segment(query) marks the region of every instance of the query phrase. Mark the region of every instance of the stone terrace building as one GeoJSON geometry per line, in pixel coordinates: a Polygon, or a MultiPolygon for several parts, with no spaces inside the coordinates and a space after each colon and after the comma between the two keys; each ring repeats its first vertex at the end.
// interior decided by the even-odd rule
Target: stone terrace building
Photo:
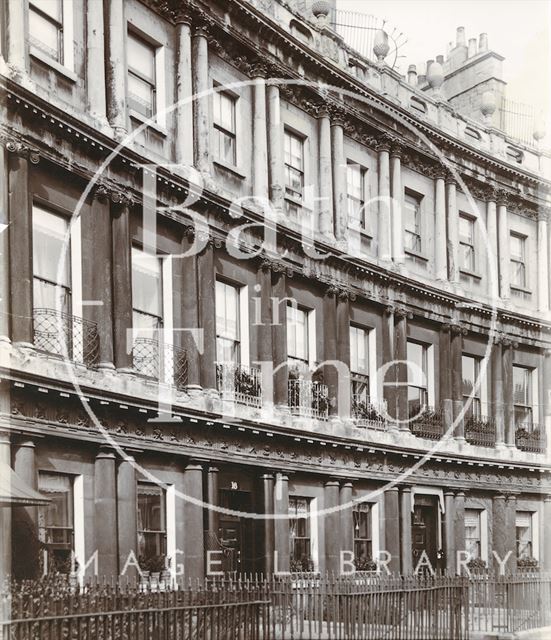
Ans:
{"type": "Polygon", "coordinates": [[[383,32],[375,34],[375,62],[353,51],[331,27],[328,3],[228,0],[51,0],[9,0],[1,5],[2,131],[2,312],[0,319],[2,370],[2,569],[21,577],[54,570],[68,571],[72,552],[80,569],[109,576],[123,571],[131,551],[152,572],[168,557],[171,572],[203,577],[209,550],[214,569],[233,571],[338,570],[341,551],[353,551],[358,570],[390,556],[389,569],[407,573],[427,558],[435,569],[458,570],[457,551],[466,550],[490,566],[508,555],[507,570],[534,562],[551,571],[551,537],[543,535],[544,522],[551,522],[551,485],[546,447],[551,410],[548,391],[551,378],[549,264],[550,156],[535,144],[520,144],[495,127],[493,94],[482,94],[478,113],[470,100],[451,100],[458,66],[487,58],[485,38],[478,53],[460,41],[452,63],[433,63],[424,78],[402,77],[384,62],[389,49],[383,32]],[[277,240],[263,246],[262,203],[269,199],[277,240]],[[256,223],[239,237],[240,256],[226,238],[244,222],[256,223]],[[275,513],[278,519],[250,519],[236,512],[275,513]],[[350,377],[340,373],[325,361],[339,361],[350,367],[350,377]],[[201,354],[189,330],[203,329],[201,354]],[[413,362],[418,368],[402,365],[381,369],[393,360],[413,362]],[[468,412],[450,429],[470,394],[468,412]],[[200,500],[225,508],[223,512],[203,508],[200,500]]]}

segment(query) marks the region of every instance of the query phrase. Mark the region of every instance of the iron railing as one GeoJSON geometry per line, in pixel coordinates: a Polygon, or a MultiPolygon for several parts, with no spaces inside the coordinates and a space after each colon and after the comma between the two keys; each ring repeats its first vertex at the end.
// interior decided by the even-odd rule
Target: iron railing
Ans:
{"type": "Polygon", "coordinates": [[[417,415],[413,414],[410,418],[409,426],[412,433],[417,436],[437,440],[441,438],[443,434],[443,413],[441,409],[428,406],[421,408],[417,415]]]}
{"type": "Polygon", "coordinates": [[[173,386],[182,390],[188,383],[188,366],[187,355],[185,350],[168,343],[161,343],[157,340],[148,338],[139,337],[134,340],[132,355],[134,368],[139,374],[173,386]]]}
{"type": "Polygon", "coordinates": [[[288,381],[288,405],[292,415],[319,419],[323,420],[327,419],[329,403],[328,398],[328,386],[320,382],[304,379],[292,379],[288,381]]]}
{"type": "Polygon", "coordinates": [[[34,346],[42,351],[67,357],[76,362],[83,363],[89,367],[97,365],[99,357],[99,336],[96,323],[82,318],[47,308],[34,308],[33,313],[34,346]]]}
{"type": "Polygon", "coordinates": [[[516,428],[515,435],[515,443],[517,448],[526,452],[541,453],[546,453],[546,437],[544,424],[543,425],[533,423],[528,426],[520,425],[516,428]]]}
{"type": "Polygon", "coordinates": [[[489,447],[494,447],[496,442],[496,424],[494,418],[487,416],[470,416],[465,419],[465,437],[468,442],[475,445],[489,447]]]}
{"type": "Polygon", "coordinates": [[[521,103],[502,97],[498,109],[500,121],[500,128],[509,136],[529,146],[535,146],[538,142],[532,137],[537,126],[538,114],[534,106],[525,103],[521,103]]]}
{"type": "Polygon", "coordinates": [[[361,395],[353,394],[352,401],[351,411],[354,422],[357,427],[364,427],[381,430],[386,430],[387,422],[384,416],[385,411],[385,407],[376,405],[365,400],[361,395]]]}
{"type": "Polygon", "coordinates": [[[249,406],[257,407],[261,407],[262,401],[262,397],[261,374],[260,369],[231,363],[217,363],[216,367],[217,387],[222,399],[228,400],[249,406]]]}

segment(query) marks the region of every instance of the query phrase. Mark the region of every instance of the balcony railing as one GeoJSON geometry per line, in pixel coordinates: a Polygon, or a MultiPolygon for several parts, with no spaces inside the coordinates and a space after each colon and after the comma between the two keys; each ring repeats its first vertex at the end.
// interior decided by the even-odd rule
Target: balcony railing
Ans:
{"type": "Polygon", "coordinates": [[[495,421],[493,418],[486,416],[470,416],[465,419],[465,437],[468,442],[474,445],[489,447],[494,447],[496,442],[496,426],[495,421]]]}
{"type": "Polygon", "coordinates": [[[33,312],[34,344],[36,348],[45,352],[65,356],[76,362],[83,363],[89,367],[97,365],[99,356],[99,337],[96,323],[85,319],[51,309],[45,308],[35,308],[33,312]]]}
{"type": "Polygon", "coordinates": [[[381,430],[385,430],[388,425],[384,416],[385,410],[385,406],[378,406],[367,401],[360,396],[353,394],[351,410],[352,417],[356,426],[381,430]]]}
{"type": "Polygon", "coordinates": [[[533,423],[529,425],[518,425],[515,432],[515,442],[518,449],[528,452],[537,453],[546,453],[546,441],[545,426],[533,423]]]}
{"type": "Polygon", "coordinates": [[[323,420],[327,419],[329,402],[328,401],[328,388],[325,384],[315,381],[304,379],[292,379],[288,381],[288,405],[292,414],[297,416],[314,418],[323,420]]]}
{"type": "Polygon", "coordinates": [[[409,426],[412,433],[417,436],[437,440],[441,438],[443,434],[443,416],[442,409],[426,406],[411,415],[409,426]]]}
{"type": "Polygon", "coordinates": [[[217,379],[217,387],[222,399],[231,401],[253,407],[261,407],[262,399],[261,373],[258,368],[239,365],[231,363],[217,363],[216,367],[217,379]]]}
{"type": "Polygon", "coordinates": [[[186,351],[171,344],[161,343],[154,339],[139,337],[134,340],[132,356],[134,369],[140,374],[167,384],[172,385],[178,389],[182,389],[188,384],[188,364],[186,351]]]}

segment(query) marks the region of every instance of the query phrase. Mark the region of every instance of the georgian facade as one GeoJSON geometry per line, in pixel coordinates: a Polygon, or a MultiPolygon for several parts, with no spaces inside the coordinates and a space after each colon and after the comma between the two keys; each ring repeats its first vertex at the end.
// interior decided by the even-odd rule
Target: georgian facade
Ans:
{"type": "Polygon", "coordinates": [[[551,490],[547,452],[551,370],[549,264],[549,155],[455,111],[433,86],[421,91],[388,67],[356,56],[323,19],[278,2],[168,2],[111,0],[99,11],[83,0],[12,1],[2,6],[2,225],[2,435],[2,464],[12,470],[11,509],[2,508],[2,569],[21,577],[48,570],[69,570],[72,555],[79,569],[107,576],[125,572],[132,556],[153,572],[168,558],[171,571],[199,578],[207,571],[340,570],[342,556],[361,570],[377,560],[393,571],[411,572],[425,557],[435,569],[458,570],[465,551],[489,565],[506,559],[507,571],[534,561],[551,570],[551,549],[542,528],[551,518],[551,490]],[[50,500],[39,505],[23,499],[27,488],[50,500]],[[247,518],[248,513],[277,515],[275,519],[247,518]]]}

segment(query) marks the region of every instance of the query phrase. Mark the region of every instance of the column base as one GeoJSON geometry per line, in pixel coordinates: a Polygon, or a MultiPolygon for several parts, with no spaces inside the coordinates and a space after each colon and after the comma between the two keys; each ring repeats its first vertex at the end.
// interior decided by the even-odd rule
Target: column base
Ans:
{"type": "Polygon", "coordinates": [[[97,365],[98,370],[109,371],[116,371],[116,369],[113,363],[111,362],[101,362],[97,365]]]}

